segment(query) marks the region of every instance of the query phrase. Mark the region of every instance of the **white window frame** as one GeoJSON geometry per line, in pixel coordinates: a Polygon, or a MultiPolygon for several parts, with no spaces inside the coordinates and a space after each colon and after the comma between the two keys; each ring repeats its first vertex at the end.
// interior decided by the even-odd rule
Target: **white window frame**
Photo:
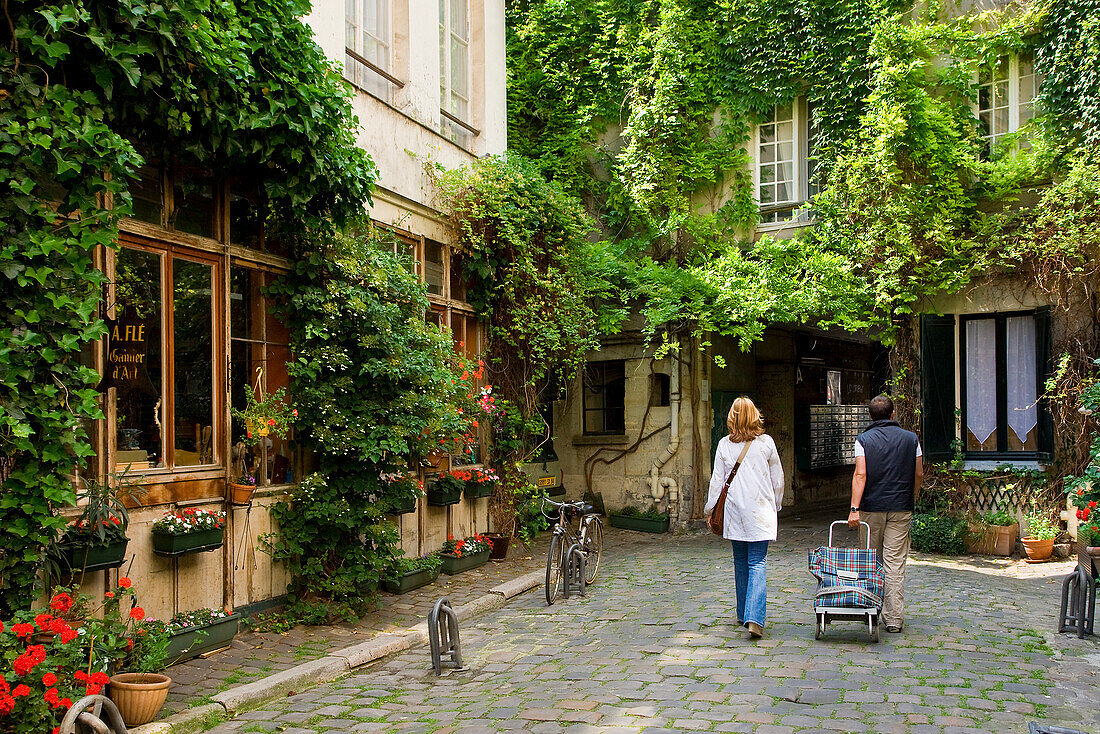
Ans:
{"type": "MultiPolygon", "coordinates": [[[[983,134],[980,123],[981,108],[976,95],[972,109],[978,124],[979,135],[987,142],[989,152],[994,151],[1000,140],[1015,133],[1034,116],[1033,104],[1041,83],[1041,75],[1037,74],[1031,64],[1031,74],[1025,74],[1024,77],[1030,76],[1032,80],[1031,99],[1021,100],[1021,60],[1019,54],[1013,53],[998,57],[997,64],[1002,59],[1007,57],[1008,65],[1006,82],[1008,90],[1006,105],[1008,113],[1007,130],[999,133],[983,134]],[[1031,114],[1021,123],[1021,110],[1029,105],[1032,107],[1031,114]]],[[[980,81],[980,70],[974,78],[975,91],[984,86],[980,81]]],[[[997,80],[992,80],[988,86],[995,84],[997,80]]],[[[990,110],[996,110],[995,106],[990,110]]]]}
{"type": "MultiPolygon", "coordinates": [[[[440,107],[469,125],[472,108],[471,38],[470,22],[471,4],[469,0],[461,0],[466,6],[464,34],[458,34],[452,12],[452,0],[440,0],[439,11],[440,94],[440,107]],[[452,74],[452,43],[457,41],[465,49],[466,61],[465,97],[455,92],[452,74]],[[453,109],[450,103],[453,96],[462,97],[465,103],[465,111],[461,113],[453,109]]],[[[464,146],[469,145],[471,133],[468,129],[449,120],[441,114],[440,125],[441,133],[450,140],[464,146]]]]}
{"type": "MultiPolygon", "coordinates": [[[[387,73],[391,73],[393,49],[393,30],[391,0],[345,0],[345,47],[366,58],[387,73]],[[364,29],[364,20],[368,6],[374,6],[379,20],[379,35],[364,29]],[[382,59],[373,59],[365,51],[363,41],[364,35],[369,35],[371,39],[383,48],[382,59]],[[355,15],[347,12],[354,9],[355,15]]],[[[369,93],[387,103],[392,101],[392,81],[347,55],[343,76],[356,87],[369,93]]]]}
{"type": "MultiPolygon", "coordinates": [[[[806,224],[812,221],[814,217],[812,210],[806,205],[809,200],[808,161],[810,136],[809,131],[810,124],[809,107],[806,98],[800,96],[792,100],[793,147],[792,176],[795,199],[789,202],[773,203],[762,205],[759,201],[761,160],[759,155],[761,141],[759,124],[754,126],[751,137],[752,157],[753,194],[758,208],[771,210],[780,206],[794,210],[794,214],[790,218],[774,222],[758,222],[757,229],[763,231],[778,230],[806,224]]],[[[775,112],[773,107],[771,120],[774,119],[775,112]]]]}

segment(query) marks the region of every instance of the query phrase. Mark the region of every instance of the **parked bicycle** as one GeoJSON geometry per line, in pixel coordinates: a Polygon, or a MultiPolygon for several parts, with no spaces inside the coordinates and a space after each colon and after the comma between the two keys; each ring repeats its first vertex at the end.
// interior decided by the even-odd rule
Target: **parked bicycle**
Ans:
{"type": "Polygon", "coordinates": [[[569,502],[555,502],[543,496],[542,509],[546,515],[546,505],[550,505],[558,516],[552,530],[553,534],[548,552],[545,582],[545,594],[548,605],[552,605],[562,590],[565,582],[566,554],[573,545],[577,545],[585,558],[585,584],[593,583],[598,573],[603,541],[602,521],[591,505],[583,501],[569,502]],[[572,523],[574,518],[578,520],[575,528],[572,523]]]}

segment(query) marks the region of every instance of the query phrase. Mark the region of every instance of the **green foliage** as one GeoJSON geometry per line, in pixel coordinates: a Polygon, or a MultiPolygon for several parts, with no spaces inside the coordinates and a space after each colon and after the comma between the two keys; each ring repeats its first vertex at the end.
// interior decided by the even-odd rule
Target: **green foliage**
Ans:
{"type": "Polygon", "coordinates": [[[911,543],[913,549],[921,552],[938,553],[953,555],[961,554],[965,551],[968,526],[967,521],[949,516],[917,513],[913,515],[911,529],[911,543]]]}
{"type": "Polygon", "coordinates": [[[293,578],[289,591],[288,611],[302,622],[321,623],[334,619],[353,619],[365,612],[396,552],[398,537],[393,525],[384,521],[385,511],[403,504],[411,490],[407,483],[390,480],[412,461],[467,434],[472,403],[467,382],[458,377],[466,366],[454,352],[450,335],[423,320],[428,303],[424,286],[393,253],[392,241],[380,231],[360,226],[323,240],[296,264],[296,270],[270,289],[290,330],[295,362],[288,363],[302,440],[316,452],[321,471],[305,478],[285,502],[276,503],[272,511],[280,532],[267,538],[267,547],[275,559],[286,562],[293,578]]]}
{"type": "Polygon", "coordinates": [[[1095,0],[1059,0],[1050,3],[1036,46],[1035,70],[1046,77],[1039,93],[1038,104],[1047,111],[1054,131],[1069,149],[1077,145],[1094,148],[1100,145],[1100,3],[1095,0]]]}
{"type": "Polygon", "coordinates": [[[1034,512],[1028,514],[1026,518],[1026,533],[1021,537],[1029,539],[1050,540],[1056,538],[1060,531],[1060,526],[1056,523],[1050,520],[1049,514],[1042,512],[1034,512]]]}
{"type": "Polygon", "coordinates": [[[994,511],[989,511],[982,513],[979,517],[980,522],[993,526],[1008,526],[1017,524],[1014,516],[1004,509],[994,511]]]}
{"type": "Polygon", "coordinates": [[[75,501],[69,475],[91,452],[84,427],[88,421],[103,418],[94,371],[88,368],[81,350],[105,334],[100,315],[102,249],[115,246],[119,218],[130,213],[129,187],[139,166],[149,159],[217,176],[232,174],[262,189],[275,223],[290,234],[329,228],[360,211],[376,173],[368,157],[356,146],[349,104],[338,71],[324,57],[300,19],[309,9],[304,1],[241,0],[165,4],[148,0],[59,0],[42,4],[16,0],[4,7],[9,40],[0,47],[0,66],[5,80],[0,95],[0,205],[0,392],[0,476],[4,476],[0,520],[5,530],[0,541],[0,614],[30,605],[44,552],[62,523],[56,509],[75,501]]]}
{"type": "Polygon", "coordinates": [[[647,520],[661,521],[668,520],[669,516],[667,512],[662,512],[655,508],[650,508],[645,510],[641,510],[633,506],[626,506],[614,514],[620,515],[625,517],[642,519],[647,520]]]}
{"type": "Polygon", "coordinates": [[[433,573],[437,572],[442,566],[442,559],[439,552],[433,552],[419,558],[398,557],[393,560],[387,569],[386,578],[395,583],[405,574],[421,570],[427,570],[433,573]]]}

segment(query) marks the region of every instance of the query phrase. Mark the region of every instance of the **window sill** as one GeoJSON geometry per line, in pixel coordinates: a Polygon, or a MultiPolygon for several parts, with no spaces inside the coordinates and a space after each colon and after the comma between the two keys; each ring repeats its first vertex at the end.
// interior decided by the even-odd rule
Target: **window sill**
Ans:
{"type": "Polygon", "coordinates": [[[962,470],[969,471],[995,472],[1006,468],[1028,470],[1044,470],[1047,464],[1036,459],[1024,459],[1006,458],[972,459],[966,459],[963,464],[962,470]]]}
{"type": "Polygon", "coordinates": [[[630,441],[628,436],[624,434],[583,434],[573,438],[572,443],[576,446],[601,445],[627,445],[630,441]]]}

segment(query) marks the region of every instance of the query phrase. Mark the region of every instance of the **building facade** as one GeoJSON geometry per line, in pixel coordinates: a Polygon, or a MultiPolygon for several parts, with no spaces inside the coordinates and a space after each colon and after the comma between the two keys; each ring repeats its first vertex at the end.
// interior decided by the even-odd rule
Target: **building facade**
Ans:
{"type": "MultiPolygon", "coordinates": [[[[276,531],[267,509],[310,469],[310,458],[292,439],[266,438],[253,449],[241,443],[243,428],[230,412],[244,407],[246,390],[259,388],[265,395],[290,385],[285,365],[291,357],[288,331],[273,312],[263,289],[290,268],[287,250],[264,233],[258,194],[244,178],[217,179],[177,167],[168,155],[150,160],[134,190],[134,215],[122,221],[119,248],[105,253],[100,264],[112,281],[107,293],[109,338],[88,348],[85,360],[101,372],[106,418],[89,428],[97,452],[92,469],[100,476],[122,473],[139,487],[138,506],[132,508],[126,564],[120,570],[86,573],[85,586],[95,591],[122,572],[141,585],[143,608],[156,618],[202,607],[256,610],[284,595],[289,578],[259,547],[263,534],[276,531]],[[168,558],[153,552],[150,525],[167,510],[190,508],[228,511],[225,545],[213,551],[168,558]],[[257,488],[249,505],[230,505],[227,486],[245,464],[254,467],[257,488]]],[[[450,0],[442,6],[420,0],[321,0],[306,20],[329,59],[342,66],[359,123],[358,144],[370,153],[381,172],[369,217],[391,232],[430,294],[429,320],[453,330],[456,345],[468,355],[480,353],[482,338],[465,293],[444,221],[434,206],[431,171],[437,166],[453,168],[505,149],[504,5],[494,0],[450,0]]],[[[449,532],[458,536],[487,530],[487,501],[479,498],[441,509],[424,505],[398,519],[404,551],[418,555],[439,547],[449,532]]]]}

